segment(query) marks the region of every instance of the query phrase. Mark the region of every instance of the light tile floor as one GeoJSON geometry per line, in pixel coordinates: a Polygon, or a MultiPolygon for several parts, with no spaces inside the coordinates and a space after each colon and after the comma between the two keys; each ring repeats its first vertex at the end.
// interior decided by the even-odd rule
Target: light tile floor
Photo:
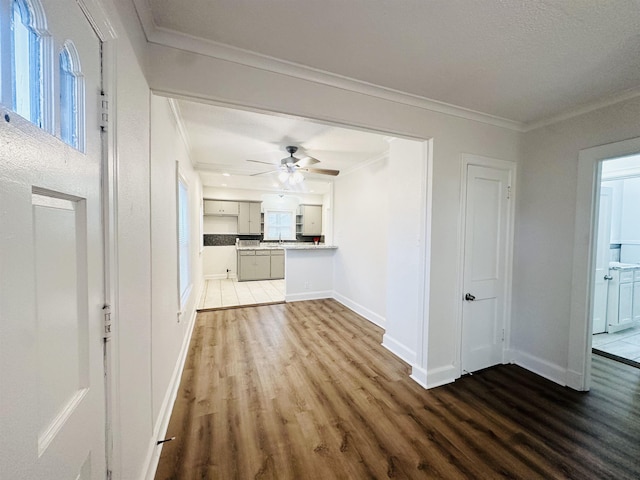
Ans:
{"type": "Polygon", "coordinates": [[[277,280],[253,281],[239,282],[235,279],[222,279],[218,280],[205,280],[204,290],[198,310],[204,309],[223,308],[246,305],[252,305],[277,302],[284,302],[285,298],[285,279],[277,280]]]}
{"type": "Polygon", "coordinates": [[[640,362],[640,326],[631,328],[614,333],[605,333],[593,335],[592,340],[592,348],[599,350],[621,357],[638,362],[640,362]]]}

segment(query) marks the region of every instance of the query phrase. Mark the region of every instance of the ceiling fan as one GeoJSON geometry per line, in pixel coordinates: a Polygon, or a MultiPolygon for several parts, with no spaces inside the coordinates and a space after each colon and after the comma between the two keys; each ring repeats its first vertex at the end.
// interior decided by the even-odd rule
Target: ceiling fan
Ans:
{"type": "MultiPolygon", "coordinates": [[[[254,176],[276,172],[279,172],[278,177],[282,183],[288,183],[292,185],[297,184],[303,181],[304,177],[301,172],[305,172],[319,174],[335,176],[339,175],[339,170],[312,168],[308,167],[321,161],[309,156],[299,158],[292,156],[298,151],[298,147],[294,146],[287,146],[286,149],[290,156],[282,159],[277,169],[266,172],[262,172],[251,175],[254,176]]],[[[246,160],[251,162],[260,163],[271,165],[277,165],[279,164],[254,160],[246,160]]]]}

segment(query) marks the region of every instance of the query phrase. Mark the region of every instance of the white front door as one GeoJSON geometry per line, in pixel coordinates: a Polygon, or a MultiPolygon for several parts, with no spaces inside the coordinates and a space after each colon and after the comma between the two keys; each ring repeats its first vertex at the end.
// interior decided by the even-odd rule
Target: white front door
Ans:
{"type": "Polygon", "coordinates": [[[497,364],[502,362],[506,313],[507,269],[507,251],[510,214],[510,182],[513,172],[510,166],[504,168],[469,164],[467,168],[464,252],[462,331],[461,366],[463,372],[471,372],[497,364]]]}
{"type": "Polygon", "coordinates": [[[592,331],[594,334],[603,333],[607,330],[606,319],[609,281],[608,281],[610,249],[611,225],[612,199],[612,187],[601,187],[596,246],[596,259],[594,285],[593,312],[593,320],[592,331]]]}
{"type": "MultiPolygon", "coordinates": [[[[0,442],[0,479],[54,480],[105,479],[105,409],[102,326],[102,311],[104,299],[104,269],[101,209],[101,140],[98,109],[101,75],[100,43],[75,0],[43,0],[48,41],[42,42],[45,74],[53,79],[51,91],[44,90],[45,109],[54,112],[55,131],[60,135],[60,78],[59,55],[67,41],[73,41],[73,70],[80,71],[77,108],[85,113],[79,117],[86,133],[85,151],[81,152],[15,114],[9,105],[0,105],[0,442]]],[[[37,19],[42,20],[42,11],[38,11],[37,19]]]]}

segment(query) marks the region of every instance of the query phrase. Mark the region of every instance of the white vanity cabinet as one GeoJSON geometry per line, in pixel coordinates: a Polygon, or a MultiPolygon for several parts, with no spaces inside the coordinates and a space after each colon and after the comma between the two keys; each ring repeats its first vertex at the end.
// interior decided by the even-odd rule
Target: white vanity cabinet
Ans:
{"type": "Polygon", "coordinates": [[[634,271],[633,294],[632,318],[633,322],[640,322],[640,267],[634,271]]]}
{"type": "Polygon", "coordinates": [[[611,278],[608,289],[607,319],[608,327],[607,332],[612,333],[634,326],[640,319],[640,268],[627,268],[623,269],[611,269],[609,274],[611,278]]]}

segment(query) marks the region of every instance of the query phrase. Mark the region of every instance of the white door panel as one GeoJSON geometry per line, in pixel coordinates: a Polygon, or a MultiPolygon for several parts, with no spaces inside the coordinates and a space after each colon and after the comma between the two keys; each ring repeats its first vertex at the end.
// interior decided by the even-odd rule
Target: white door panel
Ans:
{"type": "Polygon", "coordinates": [[[611,228],[612,198],[612,188],[608,187],[601,188],[596,247],[596,260],[594,284],[593,313],[592,331],[594,334],[606,332],[607,327],[607,317],[606,319],[609,281],[607,279],[609,263],[611,228]]]}
{"type": "Polygon", "coordinates": [[[461,352],[462,370],[472,372],[501,362],[503,353],[503,333],[505,317],[506,267],[508,223],[508,187],[511,173],[509,169],[474,165],[468,165],[467,172],[465,221],[464,290],[465,297],[462,315],[462,345],[461,352]]]}
{"type": "Polygon", "coordinates": [[[57,71],[58,53],[64,41],[71,39],[77,48],[84,85],[80,107],[85,109],[85,152],[80,152],[19,117],[5,105],[0,105],[0,263],[2,270],[0,277],[0,422],[0,479],[105,479],[105,410],[102,327],[102,309],[104,300],[103,239],[101,216],[101,144],[98,108],[101,86],[100,43],[75,0],[42,0],[48,31],[52,35],[54,80],[53,102],[58,102],[57,71]]]}

